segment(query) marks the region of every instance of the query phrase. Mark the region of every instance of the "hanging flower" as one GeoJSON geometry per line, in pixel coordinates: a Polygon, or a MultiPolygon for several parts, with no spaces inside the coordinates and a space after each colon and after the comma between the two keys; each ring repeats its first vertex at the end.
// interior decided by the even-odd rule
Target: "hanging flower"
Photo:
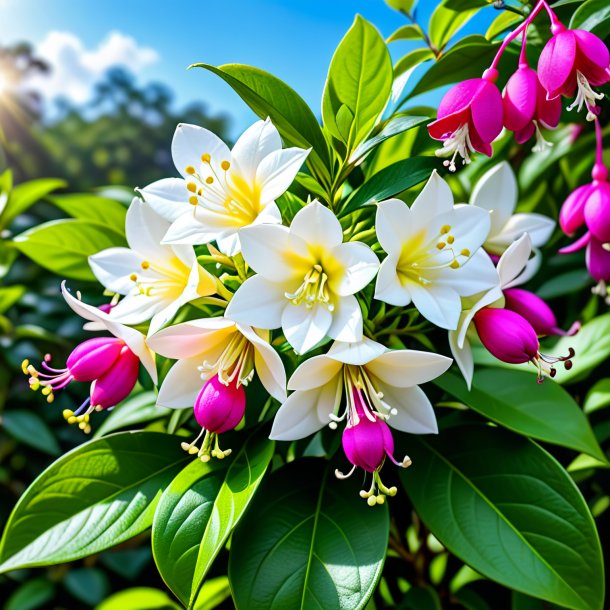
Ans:
{"type": "Polygon", "coordinates": [[[163,179],[141,189],[142,196],[159,214],[172,224],[165,237],[165,243],[202,244],[216,241],[220,250],[231,257],[240,251],[238,232],[242,227],[264,223],[281,223],[281,215],[275,201],[291,184],[310,151],[297,148],[282,149],[280,134],[268,118],[255,123],[243,133],[231,151],[216,135],[204,128],[185,124],[178,125],[172,144],[173,160],[183,179],[163,179]]]}
{"type": "Polygon", "coordinates": [[[120,302],[110,308],[112,318],[126,324],[136,324],[151,320],[148,334],[153,334],[173,318],[179,308],[188,302],[215,293],[216,287],[214,277],[198,264],[192,246],[174,246],[160,245],[170,224],[159,216],[149,205],[138,198],[134,198],[128,210],[126,218],[126,236],[130,248],[117,247],[104,250],[89,258],[90,265],[96,277],[108,290],[125,296],[120,302]]]}
{"type": "Polygon", "coordinates": [[[64,418],[71,424],[76,424],[86,433],[91,432],[90,416],[93,411],[99,411],[113,407],[129,395],[137,381],[140,361],[156,384],[157,376],[153,353],[146,344],[144,336],[139,332],[118,322],[100,309],[86,304],[72,296],[63,282],[62,293],[69,306],[80,316],[111,333],[113,337],[100,337],[87,340],[76,347],[69,356],[64,369],[57,369],[50,366],[53,357],[46,355],[39,371],[26,360],[22,363],[23,372],[30,376],[30,387],[34,390],[40,389],[49,403],[53,403],[55,392],[64,388],[73,381],[82,382],[91,382],[90,395],[76,411],[67,409],[63,411],[64,418]]]}
{"type": "Polygon", "coordinates": [[[374,277],[379,267],[379,260],[369,247],[359,242],[343,243],[343,232],[339,221],[330,210],[317,201],[313,201],[300,210],[295,216],[289,228],[279,225],[261,225],[244,229],[240,233],[244,260],[258,274],[246,280],[237,291],[227,307],[227,316],[240,323],[266,329],[282,328],[287,340],[299,354],[306,353],[326,336],[343,341],[358,341],[362,338],[363,326],[362,314],[355,293],[365,287],[374,277]]]}
{"type": "Polygon", "coordinates": [[[376,283],[375,298],[392,305],[405,306],[412,302],[424,317],[441,328],[456,329],[461,311],[461,298],[489,289],[498,280],[495,272],[487,273],[486,254],[478,251],[487,236],[490,225],[489,214],[478,208],[466,205],[454,205],[451,190],[445,181],[434,171],[427,184],[410,208],[403,201],[392,199],[380,203],[376,214],[376,230],[379,243],[388,255],[381,265],[376,283]]]}

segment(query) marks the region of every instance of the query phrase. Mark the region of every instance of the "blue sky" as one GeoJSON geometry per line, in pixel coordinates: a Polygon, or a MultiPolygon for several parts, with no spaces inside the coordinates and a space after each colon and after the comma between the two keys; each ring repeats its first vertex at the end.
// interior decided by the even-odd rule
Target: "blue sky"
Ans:
{"type": "MultiPolygon", "coordinates": [[[[133,0],[76,1],[72,0],[0,0],[0,45],[25,39],[38,45],[52,32],[68,33],[77,37],[82,44],[76,52],[97,51],[112,31],[134,38],[137,47],[149,50],[149,56],[143,55],[137,69],[139,81],[159,80],[170,86],[176,94],[177,103],[182,104],[198,99],[207,102],[212,111],[226,111],[234,120],[232,131],[237,132],[247,125],[253,115],[220,79],[202,70],[186,71],[186,65],[200,61],[213,64],[237,62],[251,64],[271,72],[284,80],[299,92],[318,114],[321,94],[329,62],[336,46],[358,13],[375,24],[386,37],[406,22],[405,18],[385,5],[383,0],[236,0],[229,2],[215,2],[208,0],[176,0],[172,2],[133,0]]],[[[466,27],[461,33],[484,32],[488,24],[499,13],[490,7],[466,27]]],[[[419,19],[425,24],[436,0],[420,0],[419,19]]],[[[413,47],[412,43],[392,43],[393,54],[396,59],[413,47]]],[[[99,63],[100,54],[89,56],[89,63],[99,63]]]]}

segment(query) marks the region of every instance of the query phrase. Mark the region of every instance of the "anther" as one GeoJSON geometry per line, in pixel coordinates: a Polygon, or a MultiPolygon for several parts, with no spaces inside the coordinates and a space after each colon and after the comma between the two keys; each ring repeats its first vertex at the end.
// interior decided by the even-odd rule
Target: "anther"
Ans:
{"type": "Polygon", "coordinates": [[[137,274],[133,273],[129,276],[130,278],[130,280],[134,282],[137,281],[137,274]]]}
{"type": "Polygon", "coordinates": [[[444,242],[439,242],[436,244],[436,248],[440,250],[444,249],[446,247],[446,243],[444,242]]]}
{"type": "Polygon", "coordinates": [[[142,261],[141,264],[142,269],[146,270],[147,269],[150,267],[150,262],[146,261],[142,261]]]}
{"type": "Polygon", "coordinates": [[[190,175],[192,175],[196,173],[196,171],[194,167],[192,166],[188,166],[185,168],[185,172],[190,175]]]}
{"type": "Polygon", "coordinates": [[[210,163],[211,159],[211,155],[208,153],[203,153],[201,157],[201,161],[204,163],[210,163]]]}
{"type": "Polygon", "coordinates": [[[465,248],[463,249],[462,249],[460,253],[461,255],[466,257],[470,257],[471,254],[469,249],[465,248]]]}
{"type": "Polygon", "coordinates": [[[230,162],[225,160],[224,159],[221,163],[221,166],[222,170],[227,171],[230,167],[230,162]]]}
{"type": "Polygon", "coordinates": [[[195,193],[197,189],[197,185],[193,182],[189,182],[187,185],[187,189],[191,192],[195,193]]]}
{"type": "Polygon", "coordinates": [[[456,269],[460,267],[460,263],[456,260],[453,260],[450,264],[449,266],[453,269],[456,269]]]}
{"type": "Polygon", "coordinates": [[[189,199],[189,203],[194,206],[198,205],[198,198],[195,196],[191,196],[189,199]]]}

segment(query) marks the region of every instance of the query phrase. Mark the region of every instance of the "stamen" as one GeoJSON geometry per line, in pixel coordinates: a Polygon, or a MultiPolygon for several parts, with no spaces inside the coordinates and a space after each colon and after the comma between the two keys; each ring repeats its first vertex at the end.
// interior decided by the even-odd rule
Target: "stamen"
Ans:
{"type": "Polygon", "coordinates": [[[349,472],[346,474],[343,473],[338,469],[335,470],[335,474],[336,478],[340,480],[344,480],[350,477],[354,472],[356,468],[356,465],[353,465],[349,472]]]}
{"type": "Polygon", "coordinates": [[[294,293],[285,292],[285,297],[291,301],[293,305],[299,305],[304,302],[305,306],[310,309],[317,303],[324,304],[331,313],[334,309],[334,305],[331,301],[330,294],[327,285],[328,277],[320,264],[315,264],[305,275],[302,283],[294,293]]]}
{"type": "Polygon", "coordinates": [[[195,168],[192,166],[187,166],[185,169],[185,173],[189,174],[190,175],[194,175],[196,172],[195,168]]]}
{"type": "Polygon", "coordinates": [[[591,121],[595,120],[599,111],[596,102],[603,99],[603,94],[593,91],[586,77],[579,71],[576,72],[577,84],[577,94],[573,103],[567,107],[568,112],[577,107],[578,112],[582,111],[583,104],[587,109],[586,121],[591,121]]]}
{"type": "Polygon", "coordinates": [[[192,182],[188,182],[190,183],[187,183],[187,188],[190,192],[194,193],[197,191],[197,187],[196,183],[192,182]]]}
{"type": "Polygon", "coordinates": [[[436,156],[442,157],[452,155],[451,159],[443,161],[443,165],[448,168],[450,172],[455,172],[457,168],[455,162],[457,155],[461,156],[463,165],[471,163],[470,154],[476,152],[469,138],[469,128],[467,122],[452,133],[448,138],[444,140],[442,148],[435,151],[436,156]]]}
{"type": "Polygon", "coordinates": [[[536,144],[532,147],[532,151],[537,153],[541,153],[553,147],[553,144],[545,139],[540,129],[538,121],[534,120],[536,139],[536,144]]]}

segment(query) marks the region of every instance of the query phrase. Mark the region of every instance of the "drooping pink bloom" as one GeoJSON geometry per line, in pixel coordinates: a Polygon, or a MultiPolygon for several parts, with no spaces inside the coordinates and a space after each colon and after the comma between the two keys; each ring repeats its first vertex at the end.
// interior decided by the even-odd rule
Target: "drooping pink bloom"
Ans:
{"type": "Polygon", "coordinates": [[[541,53],[538,65],[538,73],[541,84],[547,90],[549,100],[558,96],[573,97],[576,93],[576,98],[568,110],[577,107],[579,112],[585,104],[587,110],[587,120],[594,120],[599,111],[596,102],[604,97],[591,88],[603,85],[610,81],[610,52],[602,40],[591,32],[567,29],[562,25],[557,23],[552,26],[553,36],[548,42],[541,53]]]}
{"type": "Polygon", "coordinates": [[[563,336],[571,336],[577,333],[580,327],[580,322],[575,322],[569,330],[565,331],[558,327],[557,320],[554,313],[545,301],[535,294],[529,291],[518,288],[510,288],[503,291],[505,299],[505,308],[522,316],[534,329],[537,335],[542,336],[554,335],[563,336]]]}
{"type": "Polygon", "coordinates": [[[197,421],[205,430],[218,434],[234,429],[244,416],[246,404],[246,398],[243,385],[235,382],[224,384],[217,375],[207,381],[199,393],[194,405],[194,414],[197,421]]]}
{"type": "MultiPolygon", "coordinates": [[[[608,244],[604,244],[591,235],[587,248],[586,255],[586,260],[587,268],[590,274],[596,281],[604,283],[610,282],[610,250],[605,247],[608,244]]],[[[603,285],[599,287],[604,291],[605,287],[603,285]]]]}
{"type": "Polygon", "coordinates": [[[564,362],[566,369],[571,368],[572,364],[571,360],[574,356],[574,350],[570,349],[568,356],[562,357],[549,356],[540,352],[540,346],[536,332],[530,323],[523,317],[517,313],[508,309],[485,307],[476,313],[473,319],[478,336],[485,347],[493,356],[502,361],[511,364],[533,363],[538,369],[538,381],[542,382],[544,374],[554,377],[556,373],[555,365],[559,362],[564,362]]]}
{"type": "Polygon", "coordinates": [[[492,156],[491,142],[501,133],[503,120],[502,96],[495,83],[498,76],[497,70],[491,68],[480,78],[466,80],[452,87],[444,96],[439,106],[437,120],[428,125],[428,131],[432,138],[443,142],[443,147],[436,152],[437,156],[453,156],[443,164],[451,171],[456,171],[456,156],[461,156],[464,164],[470,163],[470,154],[476,151],[492,156]]]}
{"type": "Polygon", "coordinates": [[[84,382],[91,382],[90,395],[76,411],[66,409],[63,413],[66,420],[70,423],[77,423],[84,432],[90,432],[89,415],[95,410],[101,410],[113,407],[129,395],[137,381],[140,361],[123,340],[115,337],[98,337],[83,342],[74,349],[68,358],[64,370],[50,367],[51,356],[46,354],[39,371],[26,360],[22,363],[23,372],[29,376],[30,387],[34,390],[40,389],[49,403],[53,402],[55,392],[64,388],[73,381],[84,382]]]}

